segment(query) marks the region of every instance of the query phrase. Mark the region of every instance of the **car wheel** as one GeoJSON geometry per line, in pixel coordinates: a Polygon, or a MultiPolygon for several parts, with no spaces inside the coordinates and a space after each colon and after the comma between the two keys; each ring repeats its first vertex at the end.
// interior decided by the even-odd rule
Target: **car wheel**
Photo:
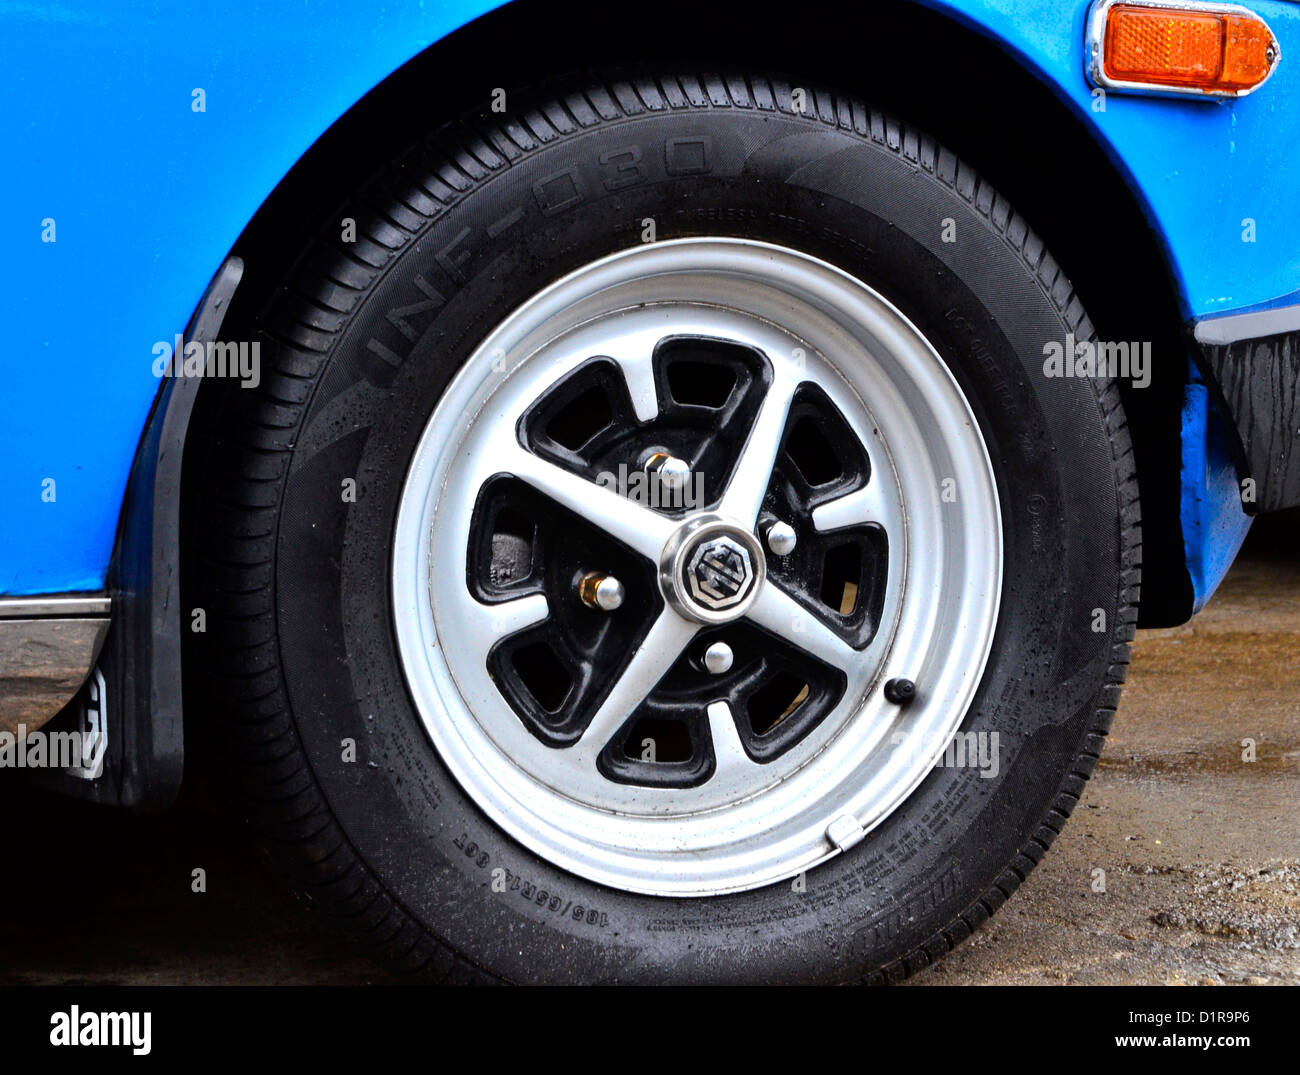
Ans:
{"type": "Polygon", "coordinates": [[[1045,346],[1090,340],[1093,330],[1062,272],[1004,198],[929,137],[845,97],[762,78],[660,77],[512,99],[512,113],[469,117],[422,139],[347,205],[250,327],[262,344],[263,384],[226,392],[198,468],[195,602],[209,611],[193,672],[271,849],[300,885],[391,967],[443,979],[573,982],[833,982],[898,978],[939,957],[994,911],[1045,852],[1083,790],[1117,702],[1135,620],[1140,554],[1136,477],[1117,387],[1109,379],[1044,375],[1045,346]]]}

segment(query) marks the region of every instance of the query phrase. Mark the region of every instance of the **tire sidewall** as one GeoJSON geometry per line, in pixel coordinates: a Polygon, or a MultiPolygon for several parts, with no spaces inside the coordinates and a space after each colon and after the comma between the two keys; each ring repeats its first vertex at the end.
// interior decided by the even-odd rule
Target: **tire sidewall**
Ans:
{"type": "Polygon", "coordinates": [[[542,148],[479,183],[430,223],[388,267],[343,329],[307,404],[283,496],[276,551],[277,627],[291,708],[312,773],[355,852],[403,909],[478,965],[514,981],[841,981],[900,957],[966,912],[988,891],[1038,828],[1073,764],[1098,708],[1113,638],[1092,628],[1095,609],[1119,624],[1120,531],[1112,447],[1095,382],[1043,377],[1043,343],[1092,333],[1078,307],[1066,305],[997,222],[997,211],[959,193],[962,175],[945,178],[942,154],[913,137],[917,160],[907,159],[906,132],[886,125],[880,139],[801,117],[721,109],[695,109],[607,122],[542,148]],[[640,241],[652,219],[657,240],[693,235],[743,236],[788,246],[829,261],[877,289],[914,321],[953,370],[978,420],[999,482],[1006,565],[998,629],[983,680],[961,729],[998,739],[997,776],[975,766],[936,768],[907,801],[856,847],[791,883],[713,899],[657,899],[611,890],[555,868],[504,834],[469,800],[439,760],[407,693],[392,627],[390,546],[399,496],[416,442],[451,376],[502,315],[570,270],[640,241]],[[356,481],[355,503],[340,495],[347,478],[356,481]],[[349,738],[357,743],[356,762],[343,761],[349,738]]]}

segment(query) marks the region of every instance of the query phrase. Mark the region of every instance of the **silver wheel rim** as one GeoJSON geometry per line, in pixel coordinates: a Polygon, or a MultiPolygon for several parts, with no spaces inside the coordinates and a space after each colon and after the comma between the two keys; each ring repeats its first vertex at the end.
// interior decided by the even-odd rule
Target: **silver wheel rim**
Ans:
{"type": "Polygon", "coordinates": [[[401,496],[393,549],[393,603],[400,658],[416,710],[442,760],[475,803],[510,835],[558,867],[620,890],[662,896],[705,896],[749,889],[795,876],[852,846],[901,804],[939,759],[964,717],[983,673],[995,629],[1002,574],[1002,535],[993,470],[974,415],[944,362],[914,325],[876,291],[825,262],[786,248],[747,240],[702,238],[657,243],[611,255],[564,277],[509,315],[474,352],[448,387],[419,441],[401,496]],[[866,487],[815,508],[810,522],[818,532],[869,521],[889,535],[880,623],[866,648],[853,649],[770,578],[760,580],[741,617],[842,672],[846,686],[838,703],[805,738],[769,764],[758,764],[742,749],[727,705],[709,705],[706,720],[716,762],[711,778],[690,789],[613,783],[596,767],[598,753],[704,626],[667,600],[578,742],[560,749],[537,740],[506,701],[486,665],[492,645],[547,619],[554,597],[539,593],[496,604],[483,603],[466,584],[475,499],[492,476],[511,474],[561,508],[578,513],[657,566],[685,524],[531,453],[516,434],[521,414],[594,356],[608,356],[623,374],[639,421],[659,411],[652,359],[657,342],[681,336],[731,341],[755,350],[771,363],[772,379],[715,516],[752,535],[795,391],[805,381],[819,385],[864,447],[873,469],[866,487]],[[917,697],[907,706],[890,703],[882,686],[896,676],[917,682],[917,697]]]}

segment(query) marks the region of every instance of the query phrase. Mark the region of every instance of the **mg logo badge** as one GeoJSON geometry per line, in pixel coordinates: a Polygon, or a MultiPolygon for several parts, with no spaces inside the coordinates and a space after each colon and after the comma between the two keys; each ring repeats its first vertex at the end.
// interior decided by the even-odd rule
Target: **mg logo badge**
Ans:
{"type": "Polygon", "coordinates": [[[750,551],[742,543],[726,535],[714,535],[703,540],[692,550],[686,562],[684,574],[692,598],[704,607],[714,610],[724,610],[740,603],[747,597],[755,582],[755,573],[750,551]]]}
{"type": "Polygon", "coordinates": [[[685,617],[703,623],[721,624],[742,617],[757,597],[764,582],[766,567],[763,550],[756,536],[745,528],[719,516],[700,514],[685,521],[665,544],[659,567],[660,588],[667,602],[685,617]]]}

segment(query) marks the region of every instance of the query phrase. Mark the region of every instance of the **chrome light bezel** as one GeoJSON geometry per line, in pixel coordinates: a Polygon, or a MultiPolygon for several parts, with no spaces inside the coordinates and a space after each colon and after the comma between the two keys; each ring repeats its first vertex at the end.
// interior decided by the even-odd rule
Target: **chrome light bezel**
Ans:
{"type": "Polygon", "coordinates": [[[1192,98],[1212,100],[1238,99],[1255,92],[1267,83],[1276,71],[1281,59],[1281,49],[1276,34],[1259,13],[1240,4],[1205,2],[1197,0],[1095,0],[1087,13],[1085,37],[1085,74],[1090,85],[1105,91],[1146,96],[1192,98]],[[1252,88],[1209,90],[1197,87],[1161,86],[1109,77],[1105,72],[1104,53],[1105,30],[1110,10],[1118,4],[1164,10],[1190,10],[1214,14],[1248,15],[1264,22],[1272,38],[1272,61],[1267,75],[1252,88]]]}

